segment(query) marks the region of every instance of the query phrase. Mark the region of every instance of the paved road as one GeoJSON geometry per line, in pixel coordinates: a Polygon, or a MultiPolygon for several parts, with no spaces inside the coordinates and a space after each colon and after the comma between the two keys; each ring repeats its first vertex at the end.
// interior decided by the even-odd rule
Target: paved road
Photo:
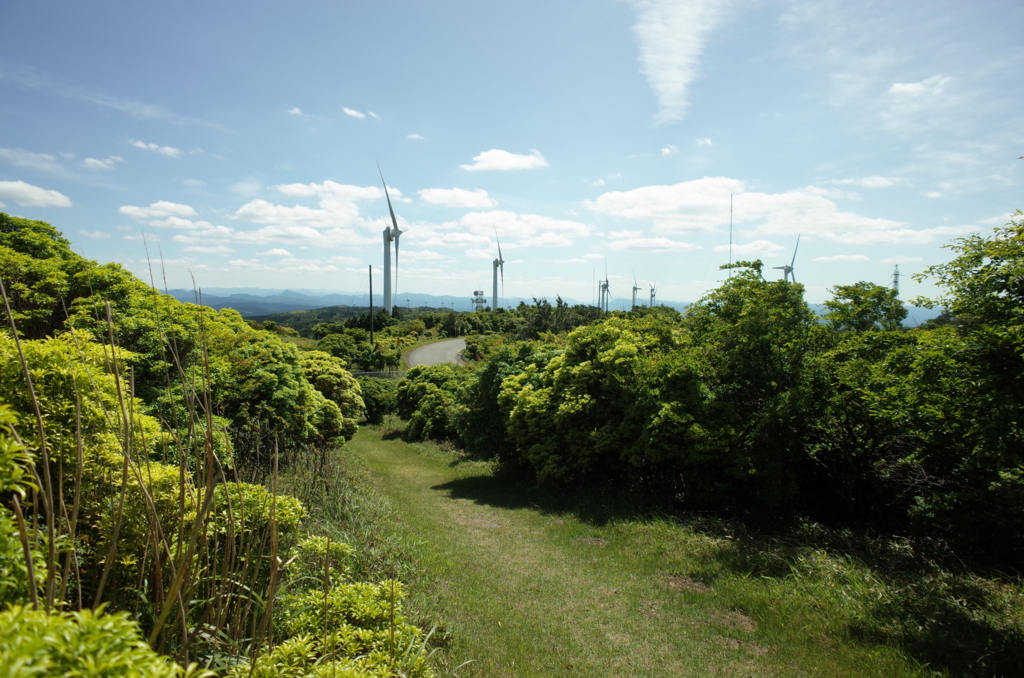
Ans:
{"type": "Polygon", "coordinates": [[[415,349],[408,354],[406,359],[410,367],[420,365],[434,365],[446,363],[463,364],[461,353],[466,347],[464,338],[457,338],[426,345],[415,349]]]}

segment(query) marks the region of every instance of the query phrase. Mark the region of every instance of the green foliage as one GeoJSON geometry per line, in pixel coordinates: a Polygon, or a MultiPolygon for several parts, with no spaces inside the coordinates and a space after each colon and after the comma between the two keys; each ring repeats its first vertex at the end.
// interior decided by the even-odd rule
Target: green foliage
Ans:
{"type": "Polygon", "coordinates": [[[323,351],[309,351],[302,354],[300,361],[305,377],[325,398],[337,405],[343,418],[343,436],[350,440],[357,428],[356,420],[361,416],[365,408],[361,395],[361,386],[345,367],[345,362],[323,351]]]}
{"type": "Polygon", "coordinates": [[[448,364],[413,367],[399,384],[397,392],[397,413],[410,421],[405,434],[412,439],[456,440],[459,435],[454,423],[457,415],[456,396],[469,377],[468,369],[448,364]]]}
{"type": "Polygon", "coordinates": [[[361,388],[362,397],[365,407],[365,415],[367,424],[380,424],[383,420],[385,415],[395,413],[397,405],[397,385],[392,381],[385,379],[361,376],[357,378],[361,388]]]}
{"type": "Polygon", "coordinates": [[[317,343],[317,347],[319,351],[326,352],[336,358],[341,360],[347,365],[354,363],[358,355],[357,342],[350,334],[332,333],[323,336],[317,343]]]}
{"type": "Polygon", "coordinates": [[[466,348],[463,352],[463,358],[467,360],[476,361],[481,361],[504,345],[505,341],[504,335],[498,334],[491,334],[482,336],[467,336],[465,340],[466,344],[466,348]]]}
{"type": "Polygon", "coordinates": [[[859,282],[853,285],[833,287],[834,299],[824,302],[829,311],[825,316],[835,330],[869,331],[877,327],[891,331],[899,329],[907,315],[907,310],[900,301],[896,290],[884,287],[868,282],[859,282]]]}
{"type": "Polygon", "coordinates": [[[555,345],[538,342],[519,342],[498,348],[472,375],[460,396],[455,426],[469,453],[482,459],[497,458],[508,472],[521,466],[521,460],[515,453],[515,448],[506,429],[510,409],[498,400],[504,379],[523,373],[530,365],[545,366],[552,358],[561,353],[561,348],[555,345]]]}
{"type": "Polygon", "coordinates": [[[351,564],[355,555],[355,549],[345,543],[322,536],[310,536],[300,541],[293,550],[292,563],[288,570],[289,589],[294,590],[306,590],[319,587],[321,591],[333,584],[351,581],[351,564]]]}
{"type": "Polygon", "coordinates": [[[194,665],[186,669],[153,651],[140,636],[138,627],[125,613],[105,614],[87,610],[72,613],[54,614],[13,606],[0,613],[0,674],[12,676],[64,676],[70,678],[113,678],[122,676],[136,678],[201,678],[214,676],[213,672],[198,670],[194,665]]]}

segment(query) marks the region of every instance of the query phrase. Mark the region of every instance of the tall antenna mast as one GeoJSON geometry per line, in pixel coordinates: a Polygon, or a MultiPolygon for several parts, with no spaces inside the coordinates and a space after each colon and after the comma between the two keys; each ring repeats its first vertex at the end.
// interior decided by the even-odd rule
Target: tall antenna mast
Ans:
{"type": "Polygon", "coordinates": [[[730,219],[729,242],[729,278],[732,274],[732,270],[731,266],[732,262],[733,230],[733,194],[730,194],[730,219]]]}
{"type": "Polygon", "coordinates": [[[897,298],[899,297],[899,280],[900,276],[898,263],[897,265],[896,263],[892,277],[892,288],[897,298]]]}

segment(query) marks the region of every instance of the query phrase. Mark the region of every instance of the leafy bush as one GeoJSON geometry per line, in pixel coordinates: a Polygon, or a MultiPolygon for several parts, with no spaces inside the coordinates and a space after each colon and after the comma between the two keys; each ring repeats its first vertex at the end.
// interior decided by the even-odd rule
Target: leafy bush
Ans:
{"type": "Polygon", "coordinates": [[[466,382],[470,374],[468,369],[448,364],[428,366],[417,366],[411,369],[399,384],[397,394],[397,410],[399,415],[409,420],[405,434],[411,439],[455,440],[459,435],[454,423],[457,415],[456,398],[460,389],[466,382]]]}
{"type": "Polygon", "coordinates": [[[349,441],[358,428],[356,422],[366,408],[361,396],[361,386],[346,368],[343,361],[327,353],[320,351],[307,351],[299,358],[305,378],[327,399],[337,405],[343,418],[342,427],[342,436],[349,441]]]}
{"type": "Polygon", "coordinates": [[[86,609],[78,612],[49,614],[16,605],[0,613],[0,673],[12,676],[64,676],[70,678],[113,678],[122,676],[136,678],[201,678],[214,676],[212,672],[199,670],[193,665],[186,669],[153,651],[140,636],[138,627],[125,613],[105,614],[86,609]]]}
{"type": "Polygon", "coordinates": [[[397,385],[391,380],[362,376],[357,378],[360,385],[365,409],[366,423],[371,424],[380,424],[383,420],[385,415],[395,413],[397,406],[397,385]]]}

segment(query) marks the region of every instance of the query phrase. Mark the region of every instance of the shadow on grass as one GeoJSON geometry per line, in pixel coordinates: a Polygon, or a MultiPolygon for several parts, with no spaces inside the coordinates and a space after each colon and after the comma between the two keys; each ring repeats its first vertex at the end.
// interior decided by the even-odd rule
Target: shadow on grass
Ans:
{"type": "Polygon", "coordinates": [[[623,497],[621,487],[590,487],[583,491],[554,490],[487,474],[453,480],[433,487],[454,499],[468,499],[475,503],[509,510],[528,508],[550,515],[571,514],[584,523],[599,526],[620,521],[669,520],[697,534],[718,539],[721,546],[707,553],[707,584],[723,576],[756,580],[763,577],[791,581],[807,576],[812,586],[834,586],[829,580],[801,573],[817,552],[841,558],[854,566],[868,569],[880,583],[880,597],[865,603],[861,611],[839,625],[852,640],[870,645],[898,646],[907,656],[947,676],[979,677],[1024,675],[1024,625],[1020,620],[1024,599],[1019,586],[1007,586],[970,572],[941,541],[873,534],[860,530],[832,528],[796,517],[768,518],[750,513],[729,515],[687,512],[680,504],[635,497],[623,497]]]}

